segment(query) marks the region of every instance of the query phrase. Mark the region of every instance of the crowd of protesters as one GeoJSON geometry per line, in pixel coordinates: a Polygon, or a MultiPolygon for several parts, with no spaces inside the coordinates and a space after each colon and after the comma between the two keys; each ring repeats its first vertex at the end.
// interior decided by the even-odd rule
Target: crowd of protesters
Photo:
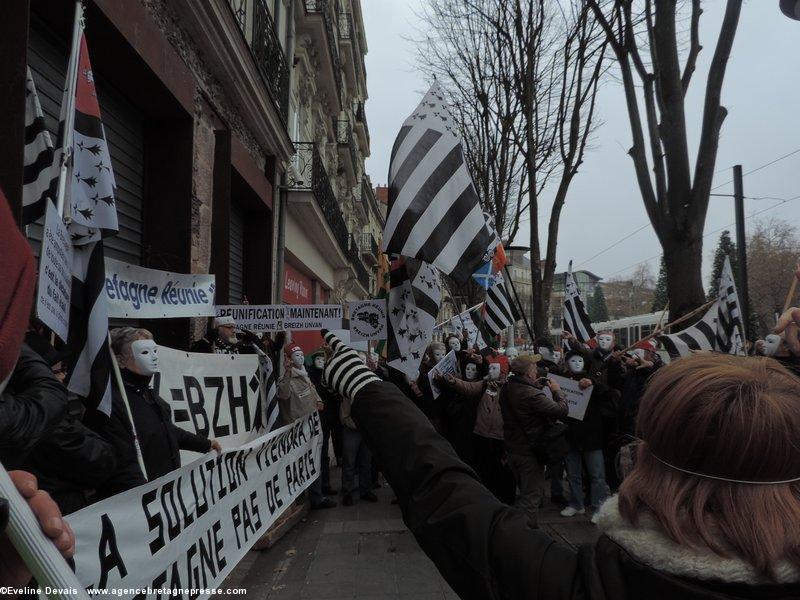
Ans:
{"type": "MultiPolygon", "coordinates": [[[[478,350],[456,335],[429,346],[418,373],[411,377],[390,369],[378,355],[354,352],[329,333],[325,349],[310,356],[284,336],[262,337],[238,330],[230,317],[216,319],[192,350],[228,354],[263,353],[283,368],[276,380],[282,423],[319,410],[323,433],[323,469],[308,491],[313,509],[336,506],[330,468],[333,458],[341,467],[341,503],[375,502],[378,469],[391,485],[409,528],[456,592],[464,598],[800,598],[800,452],[796,441],[800,432],[800,308],[783,314],[775,332],[752,344],[747,358],[705,352],[667,365],[650,339],[623,350],[607,330],[586,344],[565,333],[559,346],[539,338],[530,354],[491,346],[478,350]],[[590,513],[603,534],[595,545],[583,547],[578,554],[553,542],[538,529],[538,511],[546,501],[546,479],[550,478],[549,497],[565,518],[590,513]],[[571,419],[565,394],[551,375],[561,375],[592,395],[582,419],[571,419]],[[456,374],[427,376],[450,350],[457,354],[456,374]]],[[[111,330],[111,347],[120,369],[122,386],[113,385],[110,416],[70,396],[63,384],[68,357],[51,347],[46,330],[30,319],[35,269],[31,253],[6,209],[0,204],[0,276],[9,283],[0,292],[0,461],[58,549],[69,558],[75,551],[75,538],[62,516],[179,468],[181,451],[221,451],[221,444],[175,426],[168,404],[148,386],[158,367],[158,346],[148,329],[124,327],[111,330]]],[[[31,575],[5,538],[0,544],[0,585],[23,585],[31,575]]],[[[9,506],[0,498],[0,524],[9,506]]]]}

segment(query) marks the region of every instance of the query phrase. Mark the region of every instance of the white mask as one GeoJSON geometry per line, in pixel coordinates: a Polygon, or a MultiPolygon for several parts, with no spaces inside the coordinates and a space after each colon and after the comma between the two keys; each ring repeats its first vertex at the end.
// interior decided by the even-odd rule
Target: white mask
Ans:
{"type": "Polygon", "coordinates": [[[441,349],[438,349],[433,351],[433,356],[436,363],[440,362],[444,357],[445,355],[445,351],[441,349]]]}
{"type": "Polygon", "coordinates": [[[553,352],[553,362],[559,363],[562,359],[562,355],[561,351],[556,350],[554,351],[553,352]]]}
{"type": "Polygon", "coordinates": [[[477,367],[474,363],[469,363],[464,367],[464,372],[465,380],[470,381],[477,379],[477,367]]]}
{"type": "Polygon", "coordinates": [[[614,342],[614,337],[610,334],[600,334],[597,339],[599,348],[604,351],[608,351],[612,350],[614,342]]]}
{"type": "Polygon", "coordinates": [[[554,363],[557,362],[554,351],[547,347],[540,347],[537,352],[542,356],[543,360],[549,361],[554,363]]]}
{"type": "Polygon", "coordinates": [[[781,336],[777,334],[768,334],[764,339],[764,355],[770,357],[775,356],[780,348],[782,340],[781,336]]]}
{"type": "Polygon", "coordinates": [[[325,358],[322,356],[318,356],[314,358],[314,367],[320,370],[324,369],[325,365],[325,358]]]}
{"type": "Polygon", "coordinates": [[[151,339],[134,340],[131,344],[131,350],[134,366],[131,370],[141,375],[150,376],[158,371],[158,354],[157,345],[155,341],[151,339]]]}
{"type": "Polygon", "coordinates": [[[450,338],[448,341],[448,345],[449,349],[458,352],[460,349],[461,344],[460,343],[458,339],[454,338],[450,338]]]}
{"type": "Polygon", "coordinates": [[[571,356],[567,361],[568,368],[572,373],[577,374],[583,372],[584,368],[584,359],[580,356],[571,356]]]}
{"type": "Polygon", "coordinates": [[[519,352],[517,348],[515,347],[509,347],[508,349],[507,347],[505,354],[508,359],[508,360],[512,360],[518,357],[519,356],[519,352]]]}
{"type": "Polygon", "coordinates": [[[500,378],[501,370],[501,365],[498,363],[490,363],[488,367],[488,375],[490,380],[497,380],[500,378]]]}
{"type": "Polygon", "coordinates": [[[291,355],[291,361],[294,366],[299,369],[303,367],[304,363],[304,353],[300,350],[295,350],[291,355]]]}

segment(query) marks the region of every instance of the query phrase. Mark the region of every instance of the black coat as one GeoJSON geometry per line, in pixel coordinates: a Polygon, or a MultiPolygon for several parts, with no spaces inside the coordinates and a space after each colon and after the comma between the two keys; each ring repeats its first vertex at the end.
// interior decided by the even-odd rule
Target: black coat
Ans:
{"type": "MultiPolygon", "coordinates": [[[[169,405],[148,387],[150,377],[141,377],[123,368],[122,375],[147,474],[147,480],[151,481],[180,467],[180,449],[204,453],[210,450],[210,441],[206,438],[186,431],[173,424],[169,405]]],[[[110,419],[94,411],[87,423],[114,446],[117,465],[115,472],[98,490],[100,497],[107,497],[135,487],[145,482],[138,463],[133,440],[133,433],[124,403],[118,389],[114,385],[112,397],[112,411],[110,419]]]]}
{"type": "Polygon", "coordinates": [[[360,391],[353,405],[353,416],[371,451],[397,496],[405,522],[425,552],[433,561],[448,583],[462,599],[535,600],[680,600],[788,599],[800,597],[800,585],[774,587],[721,584],[672,576],[638,562],[610,538],[602,536],[597,543],[581,546],[577,552],[555,541],[542,531],[530,527],[527,517],[519,510],[501,503],[480,482],[474,472],[457,457],[452,448],[434,429],[425,416],[392,384],[372,381],[360,391]]]}
{"type": "Polygon", "coordinates": [[[53,432],[65,416],[67,405],[67,391],[54,375],[50,367],[43,358],[24,343],[19,358],[7,386],[0,396],[0,461],[9,470],[22,468],[25,464],[29,454],[35,446],[53,432]]]}

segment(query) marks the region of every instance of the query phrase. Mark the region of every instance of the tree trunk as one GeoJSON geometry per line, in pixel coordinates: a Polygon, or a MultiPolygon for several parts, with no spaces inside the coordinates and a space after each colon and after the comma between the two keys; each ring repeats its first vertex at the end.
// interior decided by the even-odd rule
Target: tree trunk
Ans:
{"type": "Polygon", "coordinates": [[[663,236],[662,243],[664,250],[664,260],[667,274],[670,321],[678,318],[690,312],[703,304],[706,300],[702,280],[702,234],[697,232],[689,232],[684,230],[670,232],[663,236]]]}

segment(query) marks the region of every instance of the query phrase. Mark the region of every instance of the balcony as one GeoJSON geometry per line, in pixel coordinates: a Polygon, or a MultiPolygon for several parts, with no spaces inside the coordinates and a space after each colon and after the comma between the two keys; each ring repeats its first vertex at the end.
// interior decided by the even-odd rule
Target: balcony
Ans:
{"type": "Polygon", "coordinates": [[[285,123],[288,118],[289,92],[289,65],[276,32],[273,20],[265,0],[228,0],[236,22],[250,49],[257,67],[277,109],[285,123]]]}
{"type": "Polygon", "coordinates": [[[320,69],[320,81],[335,99],[336,110],[341,109],[342,89],[342,71],[337,39],[338,27],[334,22],[335,19],[330,0],[303,0],[304,6],[304,18],[297,21],[297,34],[308,34],[314,42],[318,44],[317,50],[322,59],[323,64],[320,69]]]}
{"type": "Polygon", "coordinates": [[[358,138],[362,155],[366,157],[370,156],[370,136],[366,118],[365,105],[364,101],[357,101],[353,103],[353,109],[355,125],[354,129],[358,138]]]}
{"type": "Polygon", "coordinates": [[[335,119],[334,122],[336,134],[337,147],[339,154],[339,162],[344,166],[352,181],[356,181],[356,175],[358,171],[358,156],[354,139],[353,132],[349,118],[343,119],[335,119]]]}
{"type": "Polygon", "coordinates": [[[348,84],[354,89],[362,88],[362,92],[366,90],[366,70],[364,64],[364,55],[360,41],[359,34],[355,27],[352,13],[343,11],[339,13],[339,42],[343,58],[342,59],[343,71],[348,80],[348,84]]]}
{"type": "Polygon", "coordinates": [[[382,225],[383,225],[383,218],[370,181],[366,175],[362,179],[361,188],[362,200],[367,210],[371,210],[376,221],[382,225]]]}
{"type": "Polygon", "coordinates": [[[368,262],[373,265],[377,265],[378,263],[380,252],[377,242],[373,235],[369,233],[361,233],[361,242],[360,246],[361,256],[368,262]]]}
{"type": "Polygon", "coordinates": [[[295,142],[296,151],[287,179],[287,190],[290,194],[288,206],[290,211],[304,227],[308,227],[309,235],[322,253],[329,257],[334,267],[345,268],[352,262],[353,255],[351,237],[316,144],[312,142],[295,142]],[[319,229],[328,235],[317,235],[319,229]]]}
{"type": "Polygon", "coordinates": [[[371,293],[371,284],[369,271],[366,268],[359,255],[359,246],[355,237],[351,233],[350,237],[351,241],[350,262],[356,275],[356,279],[368,295],[371,293]]]}

